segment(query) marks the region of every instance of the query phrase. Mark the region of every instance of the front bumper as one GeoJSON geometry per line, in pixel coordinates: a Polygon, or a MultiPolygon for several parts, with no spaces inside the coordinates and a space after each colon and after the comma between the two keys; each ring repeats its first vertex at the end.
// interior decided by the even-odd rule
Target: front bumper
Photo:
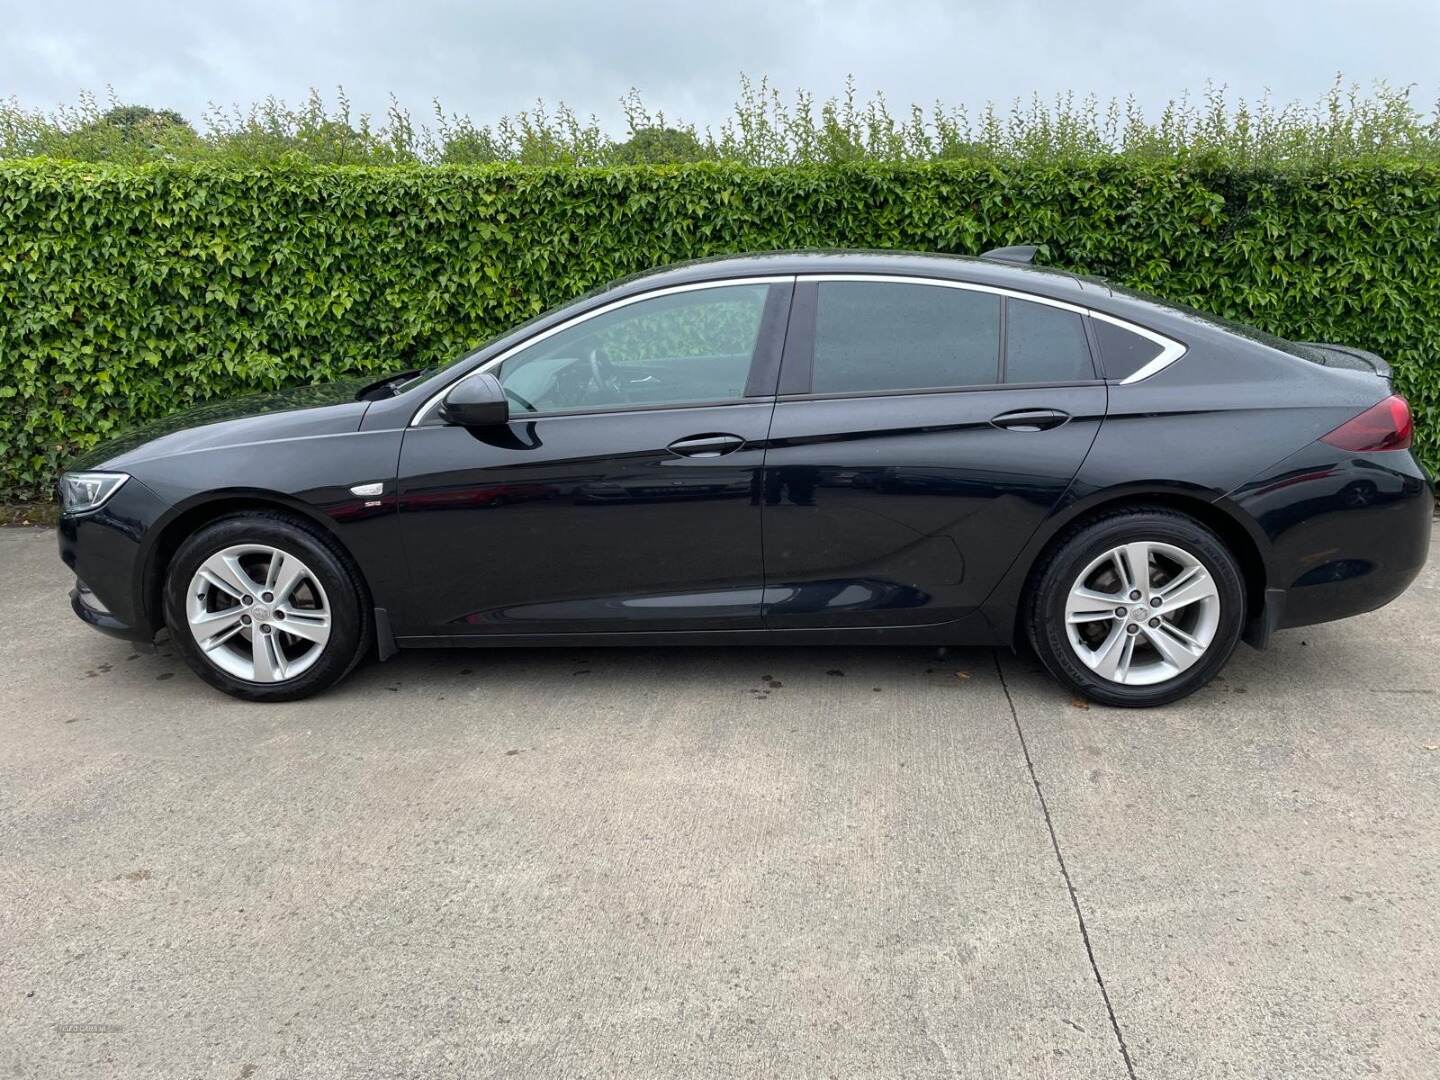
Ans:
{"type": "Polygon", "coordinates": [[[158,497],[134,477],[97,511],[79,515],[62,514],[56,533],[61,560],[75,573],[77,581],[70,594],[72,611],[83,621],[106,634],[141,643],[152,642],[163,620],[146,593],[146,544],[150,527],[165,509],[158,497]]]}
{"type": "Polygon", "coordinates": [[[76,585],[70,592],[71,607],[75,614],[85,623],[105,634],[153,649],[153,633],[146,629],[128,625],[103,608],[92,590],[78,579],[76,585]]]}

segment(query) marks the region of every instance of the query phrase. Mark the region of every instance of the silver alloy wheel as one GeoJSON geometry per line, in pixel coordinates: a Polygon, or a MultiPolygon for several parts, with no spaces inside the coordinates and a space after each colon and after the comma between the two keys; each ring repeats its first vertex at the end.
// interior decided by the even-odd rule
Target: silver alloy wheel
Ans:
{"type": "Polygon", "coordinates": [[[323,586],[307,565],[293,554],[264,544],[243,544],[225,548],[206,559],[193,576],[189,586],[186,611],[190,632],[206,657],[219,668],[238,679],[258,683],[272,683],[294,678],[310,668],[321,657],[331,633],[331,610],[323,586]]]}
{"type": "Polygon", "coordinates": [[[1065,600],[1066,633],[1075,654],[1091,670],[1108,681],[1134,686],[1154,685],[1178,676],[1198,662],[1212,643],[1220,622],[1220,596],[1210,572],[1194,555],[1172,544],[1141,541],[1115,547],[1090,562],[1076,578],[1065,600]]]}

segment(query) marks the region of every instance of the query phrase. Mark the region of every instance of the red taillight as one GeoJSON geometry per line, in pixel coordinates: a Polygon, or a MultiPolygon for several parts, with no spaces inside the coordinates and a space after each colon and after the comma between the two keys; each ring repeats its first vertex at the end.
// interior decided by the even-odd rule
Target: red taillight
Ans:
{"type": "Polygon", "coordinates": [[[1413,434],[1413,423],[1408,403],[1402,396],[1392,395],[1321,438],[1321,442],[1352,452],[1403,450],[1410,448],[1413,434]]]}

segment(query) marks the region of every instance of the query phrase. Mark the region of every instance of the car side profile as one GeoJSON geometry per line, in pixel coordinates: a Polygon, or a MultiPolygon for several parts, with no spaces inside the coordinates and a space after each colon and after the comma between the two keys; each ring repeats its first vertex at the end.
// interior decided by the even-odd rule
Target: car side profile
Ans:
{"type": "Polygon", "coordinates": [[[1263,648],[1274,631],[1366,612],[1393,600],[1418,574],[1428,550],[1434,490],[1410,450],[1411,416],[1380,357],[1347,347],[1290,343],[1097,281],[1030,266],[1010,248],[981,258],[862,252],[799,252],[694,262],[623,281],[538,317],[441,369],[258,396],[184,412],[95,449],[61,478],[60,555],[77,576],[72,608],[98,630],[148,643],[166,629],[189,665],[212,686],[248,700],[294,700],[333,685],[367,656],[409,647],[606,644],[879,644],[1029,646],[1066,688],[1111,706],[1149,706],[1176,700],[1208,682],[1242,639],[1263,648]]]}

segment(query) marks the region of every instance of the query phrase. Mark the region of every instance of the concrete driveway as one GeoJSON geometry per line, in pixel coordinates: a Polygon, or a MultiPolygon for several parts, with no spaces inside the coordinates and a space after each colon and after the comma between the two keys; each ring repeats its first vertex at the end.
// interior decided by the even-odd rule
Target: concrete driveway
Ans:
{"type": "Polygon", "coordinates": [[[1396,605],[1358,620],[1284,634],[1266,655],[1241,648],[1222,679],[1187,703],[1141,714],[1077,705],[1027,660],[985,650],[848,649],[580,650],[402,654],[316,701],[260,708],[231,701],[201,685],[168,650],[148,656],[87,630],[69,613],[53,533],[0,529],[0,1077],[18,1077],[1048,1077],[1435,1077],[1440,1063],[1440,559],[1396,605]]]}

